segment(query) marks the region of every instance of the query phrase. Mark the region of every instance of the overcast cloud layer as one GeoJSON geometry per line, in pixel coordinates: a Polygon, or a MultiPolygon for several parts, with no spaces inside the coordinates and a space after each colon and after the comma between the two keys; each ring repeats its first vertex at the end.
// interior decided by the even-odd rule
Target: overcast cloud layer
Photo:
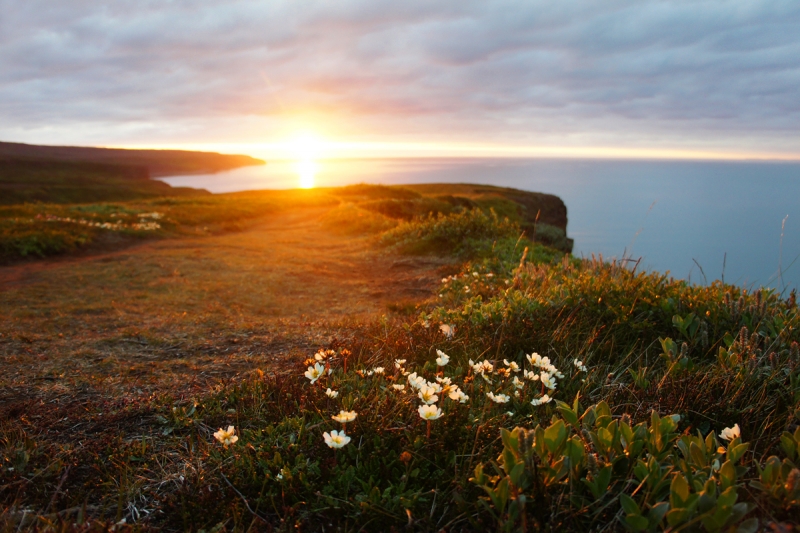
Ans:
{"type": "Polygon", "coordinates": [[[540,145],[651,147],[800,154],[800,1],[770,1],[469,1],[437,2],[429,0],[245,1],[170,1],[0,0],[0,140],[64,144],[147,144],[193,142],[256,142],[273,140],[306,126],[332,137],[356,140],[477,142],[540,145]]]}

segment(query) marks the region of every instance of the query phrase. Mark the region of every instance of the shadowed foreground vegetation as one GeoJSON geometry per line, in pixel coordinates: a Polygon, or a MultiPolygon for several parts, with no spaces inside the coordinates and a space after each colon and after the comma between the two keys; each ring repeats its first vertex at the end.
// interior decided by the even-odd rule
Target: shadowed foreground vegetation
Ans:
{"type": "MultiPolygon", "coordinates": [[[[661,274],[637,271],[636,264],[578,259],[523,237],[520,219],[500,216],[498,211],[397,189],[365,188],[336,191],[334,204],[316,204],[325,231],[364,240],[403,267],[419,254],[449,254],[456,263],[443,264],[429,299],[339,327],[327,340],[309,344],[278,364],[254,364],[248,374],[201,389],[169,386],[72,403],[56,395],[78,395],[78,389],[53,389],[28,401],[5,402],[0,433],[0,499],[7,509],[0,517],[6,529],[132,528],[173,530],[434,531],[790,531],[800,512],[800,337],[796,298],[761,289],[753,293],[719,282],[697,287],[661,274]],[[431,209],[434,201],[460,208],[431,209]],[[44,431],[52,423],[64,431],[44,431]]],[[[16,326],[0,343],[8,358],[25,333],[16,326]]],[[[19,325],[38,312],[29,307],[10,314],[19,325]]],[[[128,388],[144,387],[157,377],[143,373],[128,388]]],[[[325,263],[310,240],[307,261],[325,263]]],[[[208,316],[206,326],[210,339],[221,325],[208,316]]],[[[249,335],[240,333],[237,342],[247,347],[249,335]]]]}

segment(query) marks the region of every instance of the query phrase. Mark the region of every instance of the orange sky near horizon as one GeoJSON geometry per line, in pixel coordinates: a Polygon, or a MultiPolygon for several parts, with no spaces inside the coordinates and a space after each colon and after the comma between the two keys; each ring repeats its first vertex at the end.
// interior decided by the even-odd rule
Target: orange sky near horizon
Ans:
{"type": "Polygon", "coordinates": [[[190,143],[105,145],[110,148],[151,149],[170,149],[215,152],[227,154],[242,154],[266,160],[282,160],[309,161],[329,159],[408,158],[563,158],[596,159],[706,160],[715,161],[800,161],[800,153],[784,152],[747,151],[727,149],[710,150],[704,149],[595,146],[533,146],[467,143],[423,142],[384,142],[336,141],[313,135],[302,135],[288,138],[284,141],[257,143],[190,143]]]}

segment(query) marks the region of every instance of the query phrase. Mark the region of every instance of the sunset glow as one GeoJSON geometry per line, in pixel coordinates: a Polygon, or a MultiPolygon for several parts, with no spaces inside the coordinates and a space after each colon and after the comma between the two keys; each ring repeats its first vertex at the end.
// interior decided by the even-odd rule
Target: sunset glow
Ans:
{"type": "Polygon", "coordinates": [[[180,3],[165,3],[157,8],[123,0],[106,9],[69,0],[61,3],[58,17],[16,1],[3,11],[5,26],[18,29],[1,42],[0,66],[4,75],[0,98],[4,105],[0,140],[51,145],[194,149],[247,154],[267,160],[318,161],[331,158],[458,157],[528,157],[739,160],[800,160],[800,109],[798,102],[800,42],[800,13],[795,3],[752,0],[751,7],[733,10],[724,2],[702,4],[648,0],[607,6],[586,0],[566,3],[422,2],[414,7],[357,1],[344,3],[250,2],[217,3],[199,0],[191,17],[180,3]],[[598,31],[614,20],[614,31],[598,31]]]}
{"type": "MultiPolygon", "coordinates": [[[[391,158],[419,157],[462,158],[553,158],[606,159],[705,160],[732,161],[762,160],[785,161],[800,161],[800,154],[789,151],[767,151],[722,149],[708,150],[681,148],[616,147],[612,146],[543,146],[509,145],[482,143],[463,143],[432,141],[426,142],[384,142],[338,141],[309,136],[304,136],[272,143],[215,143],[125,144],[106,145],[106,147],[139,149],[146,148],[208,151],[233,154],[245,154],[269,160],[311,161],[317,162],[328,159],[391,158]]],[[[311,166],[306,164],[303,171],[308,172],[311,166]]]]}

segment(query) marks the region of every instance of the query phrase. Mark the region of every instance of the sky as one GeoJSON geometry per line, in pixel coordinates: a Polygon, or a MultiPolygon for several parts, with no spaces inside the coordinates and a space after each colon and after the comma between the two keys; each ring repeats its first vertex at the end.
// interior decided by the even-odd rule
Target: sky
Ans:
{"type": "Polygon", "coordinates": [[[277,157],[301,146],[328,156],[401,155],[463,155],[800,159],[800,4],[797,0],[703,1],[610,0],[516,1],[351,0],[175,1],[0,0],[0,140],[38,144],[192,148],[277,157]]]}

